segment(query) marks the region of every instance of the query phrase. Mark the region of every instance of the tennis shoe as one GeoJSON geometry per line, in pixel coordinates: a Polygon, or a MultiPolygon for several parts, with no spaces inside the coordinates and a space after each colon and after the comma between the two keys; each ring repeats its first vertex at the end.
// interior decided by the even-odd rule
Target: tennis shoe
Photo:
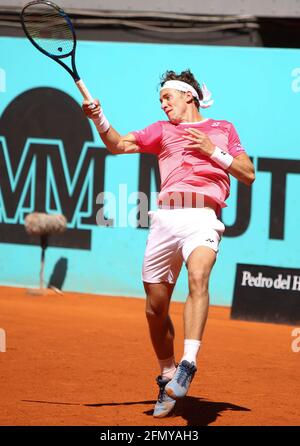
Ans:
{"type": "Polygon", "coordinates": [[[183,360],[178,366],[176,372],[174,376],[167,384],[165,388],[165,392],[166,392],[168,396],[174,399],[178,399],[184,397],[187,393],[190,385],[192,381],[197,370],[196,366],[194,362],[190,362],[183,360]]]}
{"type": "Polygon", "coordinates": [[[155,379],[159,387],[159,392],[157,401],[154,408],[153,416],[157,418],[162,418],[167,416],[173,409],[175,405],[176,401],[172,398],[168,396],[165,390],[165,385],[171,380],[159,376],[155,379]]]}

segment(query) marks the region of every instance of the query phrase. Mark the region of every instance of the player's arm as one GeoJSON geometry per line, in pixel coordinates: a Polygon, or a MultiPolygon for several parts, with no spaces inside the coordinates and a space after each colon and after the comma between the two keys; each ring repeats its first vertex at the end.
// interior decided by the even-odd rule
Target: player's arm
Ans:
{"type": "Polygon", "coordinates": [[[193,148],[197,150],[201,153],[209,157],[221,167],[240,181],[249,186],[255,181],[255,172],[253,164],[247,154],[244,152],[234,157],[222,150],[214,144],[206,134],[196,129],[186,129],[187,135],[183,137],[190,141],[188,148],[193,148]]]}
{"type": "Polygon", "coordinates": [[[99,133],[101,138],[105,145],[108,150],[113,154],[123,154],[138,153],[140,149],[136,142],[135,136],[131,133],[124,136],[121,136],[114,128],[110,126],[107,132],[103,133],[99,133]]]}
{"type": "Polygon", "coordinates": [[[96,127],[104,130],[99,132],[100,136],[107,149],[114,154],[123,154],[136,153],[139,151],[139,147],[136,142],[135,136],[131,133],[124,136],[121,136],[108,122],[101,109],[99,101],[95,99],[94,104],[95,106],[92,108],[90,103],[85,101],[83,103],[82,108],[84,112],[87,117],[93,120],[100,119],[101,124],[96,127]]]}
{"type": "Polygon", "coordinates": [[[232,162],[228,168],[228,172],[240,181],[245,184],[249,186],[254,182],[255,178],[255,171],[254,166],[249,157],[246,153],[241,153],[241,154],[233,158],[232,162]]]}

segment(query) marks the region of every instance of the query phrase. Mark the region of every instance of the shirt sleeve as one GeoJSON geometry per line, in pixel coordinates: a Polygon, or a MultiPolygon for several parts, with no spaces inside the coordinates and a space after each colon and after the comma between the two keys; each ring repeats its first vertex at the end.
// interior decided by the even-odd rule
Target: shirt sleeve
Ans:
{"type": "Polygon", "coordinates": [[[231,156],[235,157],[241,154],[246,152],[245,148],[242,146],[238,135],[234,126],[231,124],[230,126],[228,140],[228,151],[231,156]]]}
{"type": "Polygon", "coordinates": [[[160,122],[156,122],[148,126],[142,130],[136,131],[131,132],[135,137],[137,144],[139,147],[138,153],[149,153],[157,155],[160,151],[161,147],[162,127],[160,122]]]}

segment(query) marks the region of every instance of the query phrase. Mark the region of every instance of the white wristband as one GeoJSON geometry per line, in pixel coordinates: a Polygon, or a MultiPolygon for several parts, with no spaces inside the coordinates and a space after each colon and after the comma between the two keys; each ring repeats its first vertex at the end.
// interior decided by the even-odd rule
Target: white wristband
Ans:
{"type": "Polygon", "coordinates": [[[215,162],[221,167],[225,170],[226,170],[229,168],[233,161],[233,157],[228,153],[225,151],[224,151],[217,146],[216,146],[214,151],[210,158],[215,162]]]}
{"type": "Polygon", "coordinates": [[[99,133],[104,133],[109,129],[110,125],[110,124],[108,120],[104,114],[102,110],[101,110],[98,117],[94,118],[92,118],[99,133]]]}

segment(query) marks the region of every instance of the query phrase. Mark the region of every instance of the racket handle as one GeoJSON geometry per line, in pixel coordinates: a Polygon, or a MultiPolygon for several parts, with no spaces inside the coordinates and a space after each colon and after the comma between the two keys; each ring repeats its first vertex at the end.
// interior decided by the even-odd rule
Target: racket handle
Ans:
{"type": "Polygon", "coordinates": [[[80,80],[75,82],[84,99],[90,102],[94,102],[92,101],[94,100],[89,91],[82,80],[80,78],[80,80]]]}

